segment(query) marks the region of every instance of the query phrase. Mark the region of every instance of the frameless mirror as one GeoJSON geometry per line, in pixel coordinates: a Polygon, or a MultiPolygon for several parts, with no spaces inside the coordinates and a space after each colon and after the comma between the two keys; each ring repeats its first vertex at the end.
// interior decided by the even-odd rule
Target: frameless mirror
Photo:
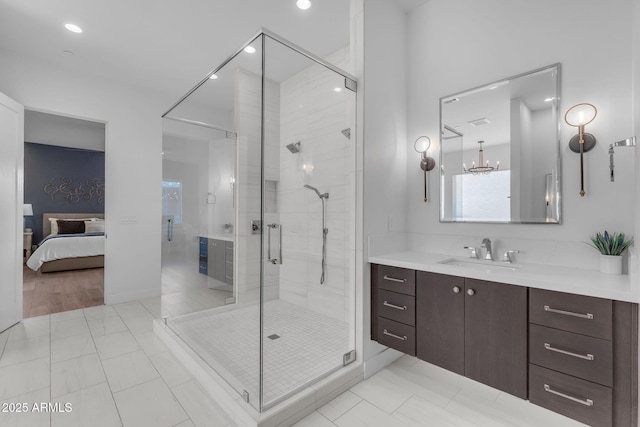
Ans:
{"type": "Polygon", "coordinates": [[[560,63],[444,97],[440,99],[441,164],[440,191],[440,222],[540,223],[560,223],[560,202],[559,101],[560,63]]]}

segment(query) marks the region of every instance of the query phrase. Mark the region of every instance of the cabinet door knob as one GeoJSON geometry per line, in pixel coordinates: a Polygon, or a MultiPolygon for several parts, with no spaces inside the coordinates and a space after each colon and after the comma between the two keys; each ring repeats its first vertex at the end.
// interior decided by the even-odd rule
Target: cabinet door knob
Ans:
{"type": "Polygon", "coordinates": [[[453,292],[457,294],[458,293],[460,292],[460,287],[456,286],[453,287],[453,292]]]}
{"type": "Polygon", "coordinates": [[[473,289],[468,289],[467,292],[468,295],[471,296],[475,295],[475,290],[473,289]]]}

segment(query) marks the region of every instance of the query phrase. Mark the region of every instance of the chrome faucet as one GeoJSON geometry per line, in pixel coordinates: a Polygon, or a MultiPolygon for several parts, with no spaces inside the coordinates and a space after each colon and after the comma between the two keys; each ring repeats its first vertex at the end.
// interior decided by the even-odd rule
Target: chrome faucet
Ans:
{"type": "Polygon", "coordinates": [[[488,238],[484,238],[482,242],[481,247],[486,249],[486,252],[485,259],[493,261],[494,260],[492,254],[491,240],[488,238]]]}

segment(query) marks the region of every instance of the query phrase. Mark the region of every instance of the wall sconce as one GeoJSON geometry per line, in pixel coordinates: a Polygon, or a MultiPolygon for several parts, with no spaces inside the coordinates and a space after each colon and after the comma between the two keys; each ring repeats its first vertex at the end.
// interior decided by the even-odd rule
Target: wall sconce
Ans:
{"type": "Polygon", "coordinates": [[[567,124],[574,127],[578,127],[578,134],[573,136],[569,143],[569,148],[574,152],[580,154],[580,177],[581,185],[580,196],[584,197],[585,193],[584,188],[583,154],[593,149],[596,143],[596,138],[592,134],[584,132],[584,127],[593,121],[597,115],[597,110],[594,105],[587,103],[580,103],[571,107],[565,114],[564,119],[567,124]]]}
{"type": "Polygon", "coordinates": [[[233,190],[235,185],[235,178],[232,176],[230,176],[228,180],[231,190],[233,190]]]}
{"type": "Polygon", "coordinates": [[[428,203],[428,177],[427,172],[433,170],[435,166],[435,160],[426,154],[428,149],[430,148],[431,142],[429,138],[425,136],[420,136],[414,143],[414,147],[415,151],[421,154],[421,158],[420,167],[424,172],[424,197],[423,201],[428,203]]]}
{"type": "Polygon", "coordinates": [[[608,151],[610,158],[610,166],[609,164],[610,172],[610,178],[611,182],[614,182],[614,162],[613,158],[614,152],[614,147],[623,147],[627,146],[636,147],[636,139],[634,135],[633,137],[620,141],[618,141],[609,145],[609,151],[608,151]]]}

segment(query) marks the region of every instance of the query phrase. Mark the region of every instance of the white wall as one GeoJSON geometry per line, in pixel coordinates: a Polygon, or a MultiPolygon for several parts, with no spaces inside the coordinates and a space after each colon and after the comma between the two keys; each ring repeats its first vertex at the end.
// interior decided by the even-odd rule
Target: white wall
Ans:
{"type": "Polygon", "coordinates": [[[25,111],[25,142],[29,142],[43,144],[99,151],[105,151],[105,124],[101,123],[82,120],[34,111],[25,111]]]}
{"type": "MultiPolygon", "coordinates": [[[[406,85],[405,48],[407,40],[405,36],[406,17],[402,9],[392,0],[367,0],[364,4],[364,55],[363,71],[358,74],[359,88],[364,101],[358,104],[363,107],[364,168],[363,172],[364,188],[364,260],[368,257],[367,239],[372,235],[385,234],[390,228],[401,231],[404,227],[406,212],[407,157],[410,157],[412,167],[419,169],[419,154],[406,156],[409,150],[413,151],[413,141],[425,133],[418,131],[407,133],[407,88],[417,89],[406,85]]],[[[370,271],[365,267],[362,284],[362,311],[363,360],[369,360],[384,348],[370,339],[370,271]]]]}
{"type": "Polygon", "coordinates": [[[23,57],[0,49],[0,91],[21,103],[28,109],[58,114],[106,123],[106,196],[105,211],[107,232],[105,270],[105,304],[111,304],[141,298],[153,297],[160,295],[160,257],[161,159],[162,129],[160,116],[173,100],[147,94],[136,89],[93,77],[51,67],[46,63],[23,57]]]}
{"type": "Polygon", "coordinates": [[[431,181],[432,204],[422,203],[421,173],[414,170],[415,157],[410,153],[408,161],[408,231],[460,236],[487,236],[500,238],[539,239],[555,241],[582,242],[597,231],[605,229],[632,233],[634,229],[634,199],[628,195],[635,193],[633,155],[616,155],[616,181],[612,184],[608,178],[608,144],[633,135],[632,98],[632,0],[586,1],[581,0],[520,2],[497,0],[478,2],[474,0],[431,0],[409,14],[407,31],[408,43],[408,132],[409,136],[424,134],[438,141],[438,103],[440,97],[557,62],[562,64],[561,95],[561,115],[573,104],[589,101],[597,106],[599,113],[593,124],[588,126],[587,131],[597,136],[598,143],[594,150],[585,156],[585,198],[579,196],[579,156],[568,150],[568,140],[577,132],[563,122],[561,129],[563,212],[562,225],[505,225],[441,224],[438,217],[438,178],[431,181]]]}

